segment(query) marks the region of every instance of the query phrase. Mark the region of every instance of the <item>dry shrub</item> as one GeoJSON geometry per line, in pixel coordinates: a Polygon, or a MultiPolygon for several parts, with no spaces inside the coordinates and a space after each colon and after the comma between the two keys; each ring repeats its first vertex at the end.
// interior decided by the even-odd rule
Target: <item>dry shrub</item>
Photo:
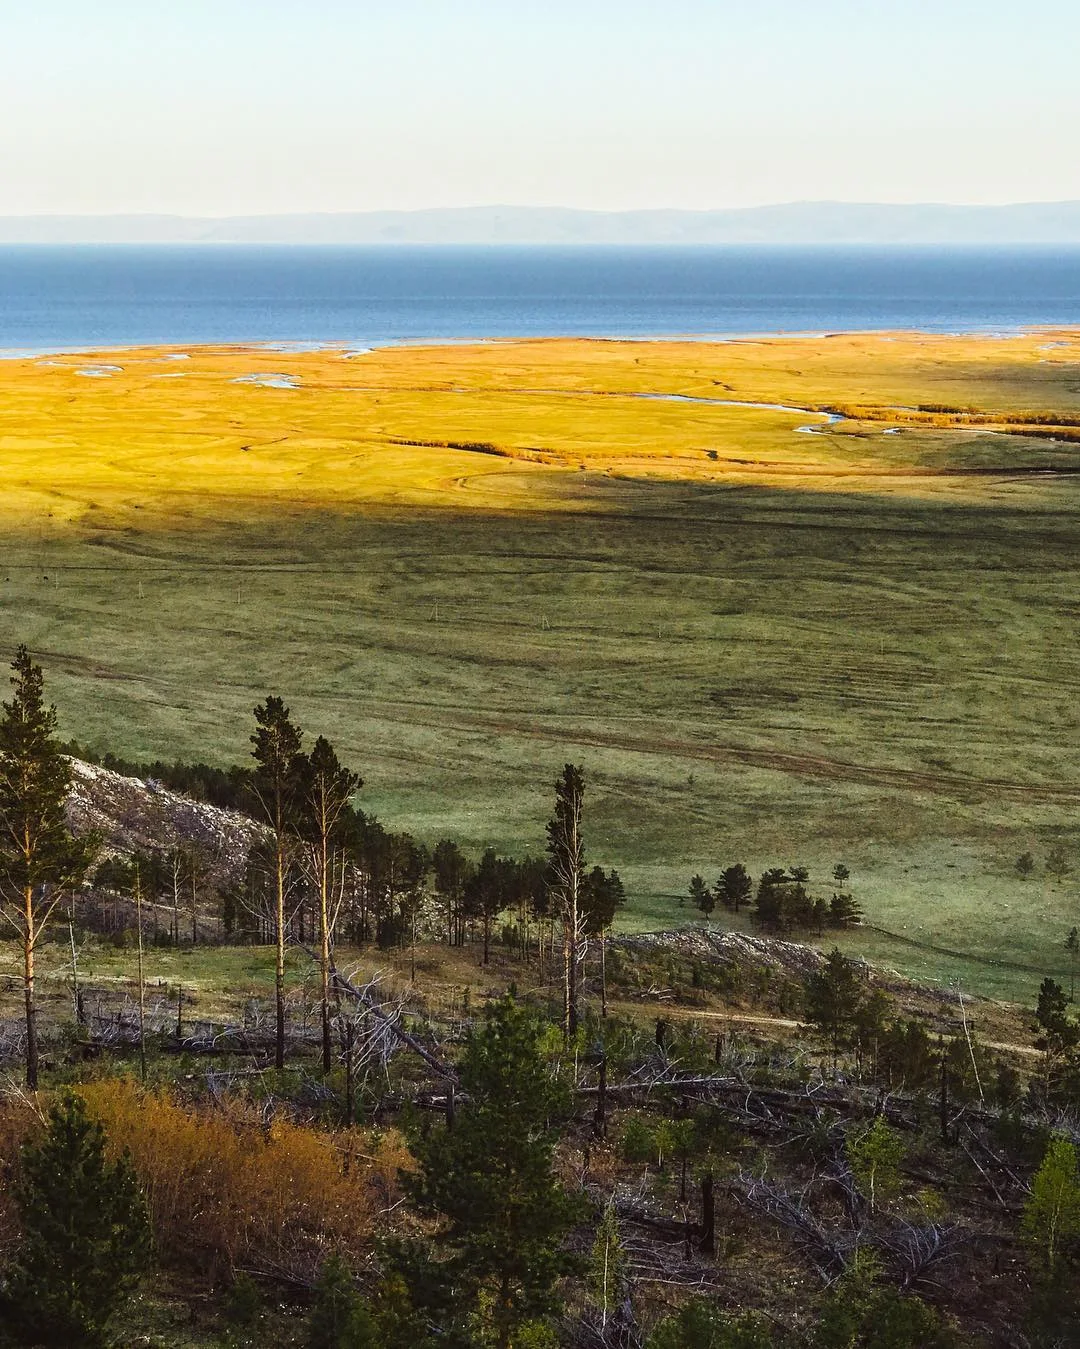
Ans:
{"type": "Polygon", "coordinates": [[[363,1255],[395,1200],[397,1169],[409,1160],[399,1134],[372,1135],[356,1131],[334,1135],[280,1119],[266,1123],[252,1106],[237,1101],[210,1108],[184,1104],[165,1092],[144,1092],[128,1080],[114,1079],[79,1087],[92,1115],[104,1124],[114,1150],[128,1149],[147,1196],[156,1247],[161,1259],[217,1276],[241,1267],[308,1281],[330,1247],[357,1261],[363,1255]]]}

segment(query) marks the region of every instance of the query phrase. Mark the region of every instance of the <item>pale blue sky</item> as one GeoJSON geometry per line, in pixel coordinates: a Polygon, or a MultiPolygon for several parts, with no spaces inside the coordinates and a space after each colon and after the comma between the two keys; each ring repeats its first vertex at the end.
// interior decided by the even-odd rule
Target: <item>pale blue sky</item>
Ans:
{"type": "Polygon", "coordinates": [[[619,208],[654,206],[704,208],[811,199],[984,202],[1080,198],[1080,4],[1075,0],[738,0],[501,0],[175,0],[0,0],[0,213],[161,211],[211,215],[503,203],[619,208]]]}

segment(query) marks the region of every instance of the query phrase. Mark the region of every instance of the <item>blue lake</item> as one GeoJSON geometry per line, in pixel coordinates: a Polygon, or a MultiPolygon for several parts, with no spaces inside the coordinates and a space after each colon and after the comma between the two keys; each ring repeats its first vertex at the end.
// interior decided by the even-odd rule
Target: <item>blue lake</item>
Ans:
{"type": "Polygon", "coordinates": [[[130,344],[271,341],[290,343],[341,341],[359,345],[410,340],[542,335],[633,337],[897,328],[994,331],[1041,324],[1080,324],[1080,248],[694,248],[512,247],[0,246],[0,348],[45,350],[130,344]]]}

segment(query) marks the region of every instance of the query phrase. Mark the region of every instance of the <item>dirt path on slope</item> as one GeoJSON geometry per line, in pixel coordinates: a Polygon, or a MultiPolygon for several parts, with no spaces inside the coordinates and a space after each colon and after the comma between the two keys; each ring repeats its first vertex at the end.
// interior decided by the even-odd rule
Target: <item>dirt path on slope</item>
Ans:
{"type": "MultiPolygon", "coordinates": [[[[619,733],[568,727],[550,726],[504,717],[485,717],[463,711],[455,723],[463,729],[487,730],[567,746],[574,745],[618,749],[638,753],[738,764],[782,772],[791,775],[852,782],[948,796],[963,800],[1005,798],[1044,803],[1080,803],[1080,785],[1027,783],[1005,778],[976,778],[960,775],[854,762],[817,755],[652,737],[647,739],[619,733]]],[[[429,722],[415,716],[402,719],[445,727],[446,722],[429,722]]]]}

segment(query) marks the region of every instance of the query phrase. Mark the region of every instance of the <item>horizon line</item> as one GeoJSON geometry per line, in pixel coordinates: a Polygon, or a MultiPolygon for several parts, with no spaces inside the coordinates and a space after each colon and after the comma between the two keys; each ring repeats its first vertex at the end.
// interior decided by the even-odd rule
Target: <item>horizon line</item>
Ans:
{"type": "Polygon", "coordinates": [[[229,221],[239,219],[325,217],[396,214],[415,215],[434,213],[489,211],[570,212],[597,216],[666,213],[697,216],[812,207],[871,208],[892,210],[925,209],[972,211],[994,211],[1033,207],[1080,207],[1080,197],[1038,198],[986,203],[974,203],[927,199],[900,202],[883,200],[824,197],[790,199],[735,206],[686,207],[674,205],[607,207],[489,201],[461,205],[430,205],[415,207],[373,206],[332,209],[322,208],[277,210],[267,209],[226,212],[162,210],[52,211],[0,211],[0,220],[77,220],[156,219],[229,221]]]}

